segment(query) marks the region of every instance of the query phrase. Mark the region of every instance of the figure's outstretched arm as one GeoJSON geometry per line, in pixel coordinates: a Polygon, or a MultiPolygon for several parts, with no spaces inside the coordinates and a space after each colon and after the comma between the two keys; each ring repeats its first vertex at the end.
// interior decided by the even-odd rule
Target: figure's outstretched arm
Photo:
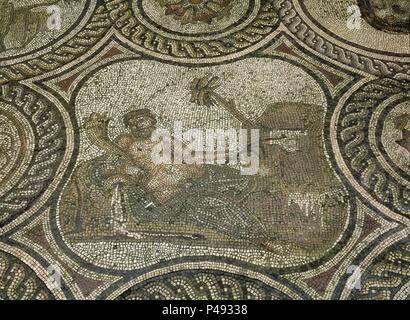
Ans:
{"type": "Polygon", "coordinates": [[[83,129],[91,143],[105,153],[108,158],[116,159],[115,163],[105,163],[101,173],[108,179],[118,179],[124,182],[131,180],[139,180],[144,174],[144,172],[132,157],[115,142],[110,139],[108,133],[108,128],[110,120],[106,114],[93,113],[84,120],[83,129]]]}
{"type": "Polygon", "coordinates": [[[107,156],[116,157],[129,162],[135,162],[128,154],[109,138],[108,132],[108,128],[110,120],[106,114],[93,113],[85,119],[82,127],[86,135],[92,144],[107,154],[107,156]]]}

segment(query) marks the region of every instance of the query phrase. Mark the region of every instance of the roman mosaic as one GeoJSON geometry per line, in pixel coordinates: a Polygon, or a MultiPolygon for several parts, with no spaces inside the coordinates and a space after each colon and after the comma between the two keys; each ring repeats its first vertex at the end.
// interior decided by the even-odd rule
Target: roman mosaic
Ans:
{"type": "Polygon", "coordinates": [[[406,0],[145,0],[0,0],[0,299],[410,299],[410,3],[406,0]],[[170,153],[171,163],[153,163],[152,155],[158,146],[151,135],[158,130],[172,131],[172,143],[186,147],[190,145],[186,135],[175,136],[176,123],[184,133],[192,129],[205,134],[211,130],[230,132],[259,132],[256,141],[245,135],[246,147],[257,141],[257,170],[252,174],[243,174],[238,163],[204,161],[192,163],[175,161],[176,151],[170,153]]]}

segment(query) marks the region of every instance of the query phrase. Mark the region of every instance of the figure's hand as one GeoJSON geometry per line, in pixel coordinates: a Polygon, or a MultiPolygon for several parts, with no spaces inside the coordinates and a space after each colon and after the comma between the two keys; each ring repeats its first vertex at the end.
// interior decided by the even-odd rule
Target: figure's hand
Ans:
{"type": "Polygon", "coordinates": [[[118,163],[106,163],[100,168],[100,172],[103,179],[105,187],[110,190],[117,185],[128,185],[132,183],[132,178],[126,173],[125,165],[120,162],[118,163]]]}
{"type": "Polygon", "coordinates": [[[94,112],[84,119],[84,123],[83,126],[84,128],[89,129],[94,127],[98,127],[102,128],[107,127],[110,120],[107,113],[100,113],[94,112]]]}
{"type": "Polygon", "coordinates": [[[98,113],[93,113],[88,116],[88,117],[84,119],[83,128],[86,132],[88,136],[92,141],[92,142],[96,142],[100,139],[108,139],[108,128],[110,120],[110,119],[107,114],[107,113],[102,114],[98,113]]]}
{"type": "Polygon", "coordinates": [[[141,168],[136,166],[130,165],[126,165],[122,168],[125,168],[123,169],[127,176],[128,176],[132,179],[137,180],[137,181],[143,178],[145,174],[145,171],[141,168]]]}
{"type": "Polygon", "coordinates": [[[101,170],[102,177],[106,180],[106,185],[114,185],[119,183],[122,184],[130,184],[141,183],[146,175],[144,170],[139,167],[130,165],[123,163],[119,163],[117,164],[104,164],[104,166],[101,170]]]}

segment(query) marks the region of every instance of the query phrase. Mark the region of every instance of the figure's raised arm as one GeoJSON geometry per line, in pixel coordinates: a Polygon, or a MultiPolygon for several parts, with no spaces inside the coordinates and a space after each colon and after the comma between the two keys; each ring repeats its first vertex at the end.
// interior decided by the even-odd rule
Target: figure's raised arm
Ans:
{"type": "Polygon", "coordinates": [[[85,119],[82,127],[84,131],[91,143],[101,150],[105,152],[107,156],[118,157],[126,161],[133,162],[133,159],[121,148],[109,138],[108,130],[111,119],[105,114],[93,113],[85,119]]]}

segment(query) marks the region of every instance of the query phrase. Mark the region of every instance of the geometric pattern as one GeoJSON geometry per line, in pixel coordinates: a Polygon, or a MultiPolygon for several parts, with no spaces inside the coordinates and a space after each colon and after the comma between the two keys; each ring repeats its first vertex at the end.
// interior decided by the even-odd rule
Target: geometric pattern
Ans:
{"type": "MultiPolygon", "coordinates": [[[[0,0],[0,299],[21,300],[25,299],[196,300],[291,300],[295,299],[386,300],[407,300],[410,294],[410,4],[402,0],[342,0],[335,3],[322,0],[82,0],[0,0]],[[151,156],[155,147],[150,135],[156,129],[173,130],[175,138],[179,125],[182,132],[214,130],[259,130],[258,173],[244,176],[238,166],[225,163],[153,164],[151,156]]],[[[181,145],[188,144],[189,137],[182,135],[181,145]]]]}

